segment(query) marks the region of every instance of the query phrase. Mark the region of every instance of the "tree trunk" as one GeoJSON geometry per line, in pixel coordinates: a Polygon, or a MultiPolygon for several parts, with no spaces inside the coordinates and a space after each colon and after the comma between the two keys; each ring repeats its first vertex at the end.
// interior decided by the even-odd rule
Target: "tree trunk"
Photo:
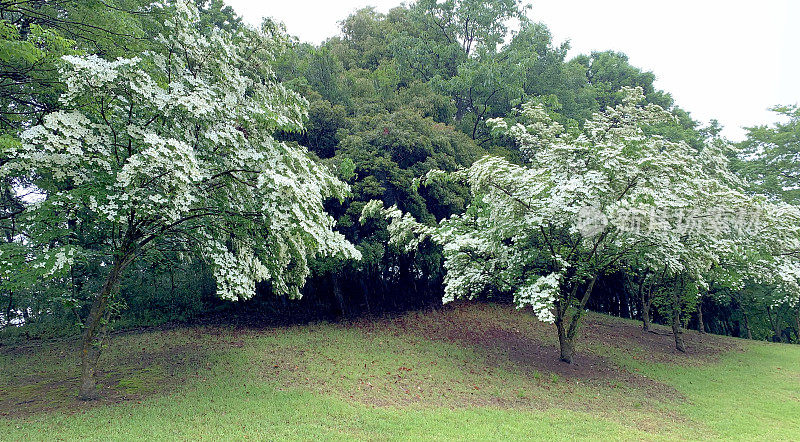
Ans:
{"type": "MultiPolygon", "coordinates": [[[[583,313],[586,305],[591,295],[597,276],[594,276],[587,287],[579,304],[576,308],[567,325],[565,322],[569,308],[568,304],[561,307],[557,307],[556,322],[555,320],[558,333],[560,350],[560,360],[567,363],[571,363],[574,356],[574,343],[583,313]]],[[[573,290],[573,294],[577,291],[577,287],[573,290]]],[[[574,295],[570,295],[571,300],[574,295]]]]}
{"type": "Polygon", "coordinates": [[[347,310],[346,305],[343,294],[341,290],[340,279],[338,272],[332,272],[331,275],[333,289],[334,295],[338,305],[340,311],[342,316],[347,316],[347,310]]]}
{"type": "MultiPolygon", "coordinates": [[[[623,312],[626,316],[623,317],[628,318],[632,318],[631,299],[632,297],[627,289],[626,283],[621,276],[617,281],[618,285],[618,289],[621,294],[621,298],[623,303],[623,312]]],[[[639,301],[638,296],[635,300],[637,304],[639,301]]]]}
{"type": "Polygon", "coordinates": [[[560,359],[562,362],[571,363],[574,356],[574,343],[567,335],[563,321],[556,321],[560,350],[560,359]]]}
{"type": "Polygon", "coordinates": [[[369,289],[366,281],[368,277],[368,273],[359,274],[359,281],[367,313],[369,316],[371,313],[371,307],[369,297],[369,289]]]}
{"type": "Polygon", "coordinates": [[[683,352],[687,351],[683,340],[680,319],[680,293],[681,283],[676,283],[676,287],[673,291],[672,316],[672,329],[675,342],[675,347],[678,351],[683,352]]]}
{"type": "Polygon", "coordinates": [[[650,317],[651,297],[652,283],[646,292],[644,289],[644,285],[645,283],[644,278],[638,288],[639,293],[639,297],[641,305],[641,313],[642,327],[643,331],[649,331],[650,327],[650,317]]]}
{"type": "Polygon", "coordinates": [[[175,284],[174,269],[174,267],[173,266],[169,266],[170,284],[170,294],[173,295],[172,297],[174,303],[175,284]]]}
{"type": "Polygon", "coordinates": [[[81,379],[78,398],[82,400],[95,400],[100,396],[97,390],[95,376],[97,365],[106,331],[108,315],[108,306],[114,292],[118,288],[122,272],[129,261],[125,259],[119,259],[112,268],[99,293],[94,300],[88,317],[84,322],[84,329],[82,337],[80,352],[81,366],[81,379]]]}
{"type": "Polygon", "coordinates": [[[742,307],[742,314],[745,327],[746,331],[747,339],[752,340],[753,338],[751,329],[749,324],[749,320],[747,315],[744,309],[742,307]]]}
{"type": "Polygon", "coordinates": [[[699,333],[704,334],[705,334],[705,330],[703,316],[702,303],[703,305],[703,297],[701,297],[698,303],[697,309],[698,317],[698,329],[699,333]]]}
{"type": "Polygon", "coordinates": [[[772,342],[782,342],[782,334],[780,328],[780,317],[776,311],[773,319],[772,309],[768,305],[766,308],[768,315],[769,320],[771,325],[773,329],[773,335],[772,342]]]}
{"type": "Polygon", "coordinates": [[[648,302],[644,308],[643,307],[642,314],[642,328],[645,332],[650,330],[650,312],[649,314],[650,307],[648,302]]]}

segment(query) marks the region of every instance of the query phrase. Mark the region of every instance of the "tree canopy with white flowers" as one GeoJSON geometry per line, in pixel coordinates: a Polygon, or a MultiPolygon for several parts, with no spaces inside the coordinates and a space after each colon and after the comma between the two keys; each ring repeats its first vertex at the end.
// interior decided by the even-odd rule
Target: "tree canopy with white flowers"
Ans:
{"type": "MultiPolygon", "coordinates": [[[[513,293],[517,307],[531,306],[540,320],[556,324],[561,348],[561,360],[572,361],[576,332],[597,278],[613,268],[630,266],[684,276],[705,286],[705,275],[727,255],[740,252],[739,246],[763,230],[763,223],[776,215],[769,212],[764,198],[745,194],[738,179],[727,167],[726,144],[710,141],[699,150],[682,141],[675,141],[652,133],[652,129],[675,120],[671,114],[656,104],[644,104],[641,89],[623,88],[623,103],[593,116],[581,129],[568,130],[550,118],[543,104],[524,104],[512,123],[504,119],[489,120],[495,131],[514,138],[525,162],[517,165],[501,157],[487,156],[466,169],[450,174],[432,172],[423,179],[427,182],[443,179],[463,180],[469,187],[474,199],[465,213],[444,220],[436,227],[422,225],[396,209],[383,209],[379,201],[365,207],[364,217],[385,216],[391,220],[392,241],[412,249],[426,236],[443,245],[447,272],[444,301],[474,297],[489,290],[513,293]]],[[[772,237],[773,255],[757,255],[770,264],[780,241],[772,237]]]]}
{"type": "Polygon", "coordinates": [[[154,248],[202,255],[212,268],[220,298],[245,299],[254,295],[256,282],[268,280],[276,292],[296,297],[309,272],[308,258],[319,254],[359,259],[360,253],[333,229],[334,221],[322,208],[327,198],[344,198],[349,189],[324,167],[311,160],[304,148],[276,141],[271,135],[277,130],[294,131],[301,129],[307,106],[306,101],[277,82],[269,66],[283,44],[281,35],[248,29],[235,33],[216,28],[206,34],[200,31],[198,12],[190,3],[178,1],[163,6],[170,16],[154,48],[136,57],[108,61],[95,56],[66,56],[62,76],[67,90],[61,97],[64,109],[50,114],[21,135],[21,143],[5,153],[10,158],[0,173],[15,180],[18,186],[36,189],[36,199],[19,219],[25,247],[1,250],[4,273],[19,272],[19,260],[27,261],[23,278],[55,277],[79,260],[96,262],[107,270],[84,326],[82,397],[96,396],[93,375],[103,323],[122,274],[135,258],[154,248]]]}

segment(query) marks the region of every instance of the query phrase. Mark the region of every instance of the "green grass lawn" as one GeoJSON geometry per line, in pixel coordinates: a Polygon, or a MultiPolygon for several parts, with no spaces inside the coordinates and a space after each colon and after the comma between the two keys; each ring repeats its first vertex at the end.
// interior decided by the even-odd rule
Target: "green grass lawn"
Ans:
{"type": "Polygon", "coordinates": [[[107,439],[424,439],[666,439],[800,440],[800,346],[760,343],[687,333],[690,355],[678,355],[670,350],[671,336],[647,334],[648,344],[637,345],[638,324],[595,314],[588,319],[575,368],[552,365],[538,349],[555,352],[551,329],[539,323],[529,314],[501,305],[464,304],[439,311],[410,313],[396,317],[276,328],[191,327],[115,336],[103,359],[104,400],[89,405],[74,399],[77,380],[76,358],[61,342],[34,348],[3,348],[0,353],[0,440],[107,439]],[[718,353],[706,351],[720,343],[727,349],[718,353]]]}

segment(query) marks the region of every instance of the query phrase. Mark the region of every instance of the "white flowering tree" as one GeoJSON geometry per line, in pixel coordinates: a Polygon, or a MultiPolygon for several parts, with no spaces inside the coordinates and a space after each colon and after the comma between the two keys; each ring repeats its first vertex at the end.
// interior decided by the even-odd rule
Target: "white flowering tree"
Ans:
{"type": "Polygon", "coordinates": [[[28,279],[57,277],[78,260],[94,261],[106,270],[106,277],[83,324],[80,398],[97,398],[94,376],[108,310],[124,270],[140,255],[155,247],[203,255],[214,272],[219,297],[234,300],[252,297],[257,281],[269,280],[275,292],[296,297],[309,271],[307,258],[317,254],[359,259],[359,252],[332,228],[334,223],[322,208],[325,198],[343,198],[349,189],[326,169],[310,160],[305,149],[275,141],[271,135],[275,130],[300,130],[307,103],[277,82],[268,65],[283,43],[280,36],[247,29],[235,35],[219,29],[203,30],[193,3],[180,0],[163,6],[167,21],[152,50],[136,58],[108,61],[95,56],[67,57],[62,79],[68,89],[61,99],[66,110],[47,115],[42,123],[24,132],[21,145],[6,153],[11,160],[2,167],[2,174],[39,194],[20,217],[20,240],[0,254],[4,273],[18,272],[21,260],[28,279]]]}
{"type": "Polygon", "coordinates": [[[446,274],[444,303],[457,298],[472,298],[491,289],[513,293],[518,308],[530,306],[540,320],[556,324],[562,361],[573,361],[574,343],[581,319],[597,278],[611,267],[636,265],[643,269],[697,279],[718,260],[719,247],[734,240],[735,215],[755,202],[735,188],[735,177],[729,173],[723,145],[711,144],[700,152],[687,144],[648,134],[648,128],[673,121],[671,114],[655,104],[643,105],[642,89],[623,88],[624,103],[594,116],[579,133],[567,133],[562,126],[549,118],[543,106],[531,104],[523,106],[518,119],[527,123],[511,125],[503,119],[490,120],[495,129],[514,138],[526,160],[524,165],[513,164],[502,158],[487,156],[466,170],[452,174],[432,173],[424,180],[455,179],[467,182],[475,199],[464,214],[447,219],[435,227],[422,225],[393,208],[383,209],[378,201],[365,206],[364,217],[385,216],[391,220],[392,241],[412,248],[427,235],[444,246],[446,274]]]}
{"type": "MultiPolygon", "coordinates": [[[[773,309],[800,309],[800,207],[781,202],[761,201],[759,212],[752,212],[758,214],[758,219],[753,219],[748,235],[742,236],[730,249],[727,253],[722,254],[719,264],[711,268],[706,278],[714,284],[714,296],[721,302],[734,301],[741,313],[748,338],[752,338],[750,319],[753,308],[765,310],[769,317],[776,339],[781,335],[779,317],[772,318],[773,309]]],[[[796,326],[800,325],[800,310],[796,310],[795,318],[796,326]]]]}

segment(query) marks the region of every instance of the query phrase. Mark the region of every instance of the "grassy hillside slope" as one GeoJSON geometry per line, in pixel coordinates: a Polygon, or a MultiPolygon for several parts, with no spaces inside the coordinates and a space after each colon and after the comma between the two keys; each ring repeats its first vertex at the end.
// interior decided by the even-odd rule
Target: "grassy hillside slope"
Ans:
{"type": "Polygon", "coordinates": [[[504,305],[460,303],[437,311],[413,312],[393,317],[285,327],[194,326],[116,335],[101,362],[104,400],[89,404],[76,401],[77,365],[72,343],[53,343],[30,347],[0,347],[0,440],[91,439],[215,439],[224,438],[281,439],[287,438],[446,439],[546,438],[551,439],[744,439],[797,440],[800,436],[800,346],[760,343],[687,332],[688,355],[674,353],[668,329],[656,327],[655,333],[643,333],[636,322],[593,314],[586,319],[576,364],[559,364],[553,330],[529,314],[504,305]]]}

